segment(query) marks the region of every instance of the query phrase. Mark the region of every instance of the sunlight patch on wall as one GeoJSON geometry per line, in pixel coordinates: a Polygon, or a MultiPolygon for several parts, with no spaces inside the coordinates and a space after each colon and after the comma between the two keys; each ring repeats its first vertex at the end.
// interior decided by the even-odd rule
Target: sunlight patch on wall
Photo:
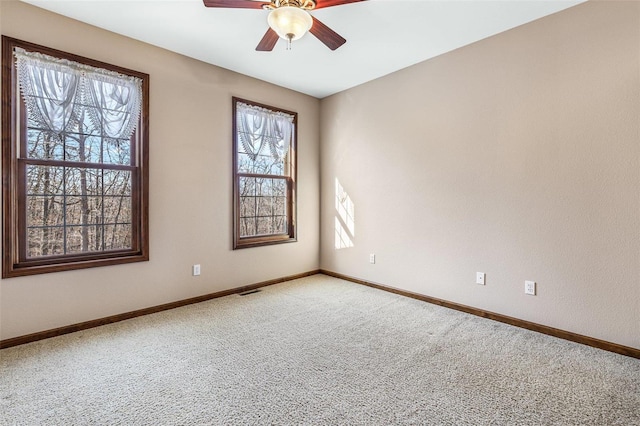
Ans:
{"type": "Polygon", "coordinates": [[[335,246],[336,250],[352,247],[354,246],[353,240],[355,233],[355,208],[353,203],[347,192],[344,190],[337,177],[335,180],[335,206],[336,210],[335,225],[335,246]]]}

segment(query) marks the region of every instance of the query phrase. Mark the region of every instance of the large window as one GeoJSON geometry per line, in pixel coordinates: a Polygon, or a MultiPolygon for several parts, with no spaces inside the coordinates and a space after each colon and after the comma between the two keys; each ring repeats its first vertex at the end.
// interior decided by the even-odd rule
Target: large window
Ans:
{"type": "Polygon", "coordinates": [[[296,177],[296,145],[297,113],[291,112],[233,97],[234,158],[234,249],[240,248],[296,241],[295,211],[296,177]]]}
{"type": "Polygon", "coordinates": [[[3,277],[8,277],[148,260],[148,75],[91,60],[3,36],[2,117],[3,212],[3,277]]]}

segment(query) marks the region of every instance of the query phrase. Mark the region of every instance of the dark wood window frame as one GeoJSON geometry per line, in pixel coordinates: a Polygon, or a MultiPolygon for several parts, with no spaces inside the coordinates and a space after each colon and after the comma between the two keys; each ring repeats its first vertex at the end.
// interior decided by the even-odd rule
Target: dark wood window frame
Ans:
{"type": "MultiPolygon", "coordinates": [[[[2,277],[5,278],[143,261],[149,261],[148,203],[149,181],[148,177],[149,99],[149,75],[69,53],[8,37],[2,35],[2,168],[3,190],[3,256],[2,277]],[[132,229],[130,249],[91,252],[30,258],[26,257],[26,183],[25,160],[17,147],[26,140],[26,108],[17,87],[17,79],[15,63],[13,56],[14,48],[18,48],[117,72],[122,74],[136,77],[142,79],[142,100],[140,120],[134,134],[131,155],[131,166],[115,166],[102,163],[90,163],[93,168],[127,170],[131,171],[132,229]],[[17,122],[19,116],[21,121],[20,127],[17,122]]],[[[29,163],[43,162],[49,165],[69,166],[68,161],[45,160],[36,160],[29,163]]],[[[75,163],[86,168],[90,164],[75,163]]]]}
{"type": "Polygon", "coordinates": [[[298,113],[244,99],[232,97],[232,105],[233,163],[233,248],[238,249],[293,242],[297,242],[297,211],[297,147],[298,113]],[[289,170],[286,175],[250,174],[238,172],[238,147],[239,143],[237,121],[237,106],[238,102],[253,106],[260,107],[271,111],[283,113],[293,116],[294,129],[287,156],[287,163],[289,170]],[[271,178],[283,179],[286,181],[287,201],[286,209],[287,223],[286,232],[274,234],[247,236],[241,236],[240,177],[271,178]]]}

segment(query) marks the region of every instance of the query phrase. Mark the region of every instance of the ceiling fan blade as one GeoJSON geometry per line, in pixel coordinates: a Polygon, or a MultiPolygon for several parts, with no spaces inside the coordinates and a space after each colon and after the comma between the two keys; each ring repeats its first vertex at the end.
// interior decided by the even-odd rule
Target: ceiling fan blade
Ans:
{"type": "Polygon", "coordinates": [[[269,28],[256,48],[256,51],[272,51],[276,44],[279,38],[278,34],[271,28],[269,28]]]}
{"type": "Polygon", "coordinates": [[[264,4],[269,4],[269,2],[264,2],[248,0],[203,0],[203,2],[206,7],[223,8],[237,8],[258,9],[262,9],[264,4]]]}
{"type": "Polygon", "coordinates": [[[335,6],[363,1],[367,1],[365,0],[317,0],[317,3],[314,9],[315,10],[322,8],[330,7],[335,6]]]}
{"type": "Polygon", "coordinates": [[[344,44],[346,40],[334,31],[314,17],[312,17],[313,21],[313,25],[309,31],[323,43],[332,50],[335,50],[344,44]]]}

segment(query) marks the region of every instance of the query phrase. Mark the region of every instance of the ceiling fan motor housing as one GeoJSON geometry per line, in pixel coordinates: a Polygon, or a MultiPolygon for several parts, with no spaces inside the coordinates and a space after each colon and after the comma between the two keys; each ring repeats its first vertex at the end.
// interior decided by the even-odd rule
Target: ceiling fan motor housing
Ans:
{"type": "Polygon", "coordinates": [[[283,7],[289,6],[298,8],[306,10],[311,10],[315,8],[317,4],[316,0],[271,0],[270,4],[265,4],[263,7],[266,9],[271,9],[271,10],[283,7]]]}

